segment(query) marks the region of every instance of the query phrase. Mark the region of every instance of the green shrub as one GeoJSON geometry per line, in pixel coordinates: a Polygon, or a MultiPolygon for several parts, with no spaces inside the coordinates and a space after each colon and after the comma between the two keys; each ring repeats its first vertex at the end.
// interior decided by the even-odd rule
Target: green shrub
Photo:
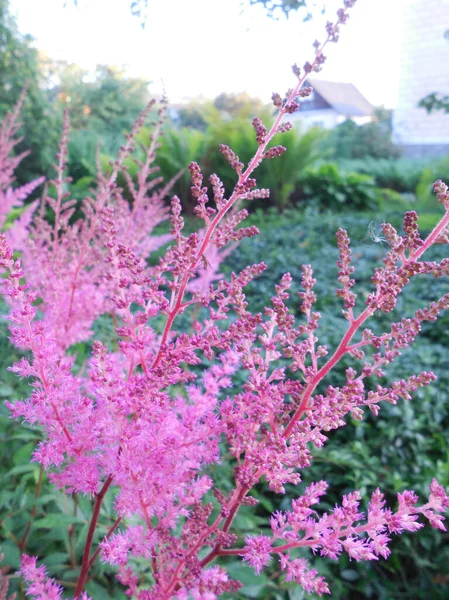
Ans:
{"type": "MultiPolygon", "coordinates": [[[[233,148],[243,162],[247,163],[252,157],[257,147],[253,128],[246,118],[240,117],[234,120],[223,119],[217,109],[209,105],[203,114],[207,127],[205,131],[185,127],[178,129],[169,124],[165,128],[157,154],[156,162],[165,181],[169,181],[184,169],[185,171],[175,184],[172,192],[178,196],[187,210],[192,210],[194,204],[190,192],[191,183],[187,167],[192,160],[196,160],[201,165],[206,182],[211,174],[219,172],[226,190],[232,190],[235,184],[235,173],[219,150],[219,144],[223,143],[233,148]]],[[[287,206],[297,183],[301,180],[307,168],[316,163],[322,157],[321,144],[326,135],[322,130],[313,129],[302,134],[295,128],[284,134],[282,141],[288,150],[281,161],[273,160],[264,162],[257,171],[256,175],[259,188],[268,188],[272,191],[269,201],[264,200],[264,206],[271,205],[280,208],[287,206]]],[[[83,152],[81,146],[77,149],[82,156],[84,151],[90,158],[87,162],[91,162],[94,151],[91,140],[85,139],[83,152]]],[[[86,160],[75,158],[77,168],[76,175],[80,175],[86,160]]],[[[131,177],[136,176],[137,168],[130,160],[128,166],[131,177]]],[[[143,142],[148,138],[148,130],[143,129],[137,140],[143,142]]],[[[103,159],[106,168],[109,156],[103,159]]],[[[271,118],[269,114],[264,117],[269,122],[271,118]]],[[[257,202],[252,206],[257,208],[257,202]]]]}
{"type": "MultiPolygon", "coordinates": [[[[326,133],[320,129],[314,128],[302,134],[298,129],[294,128],[283,134],[282,143],[287,149],[282,161],[276,160],[264,161],[257,170],[256,175],[259,188],[270,188],[270,196],[269,205],[281,208],[287,205],[296,185],[303,177],[306,169],[317,162],[322,156],[321,147],[326,133]]],[[[235,173],[218,149],[218,141],[231,147],[245,165],[251,159],[257,148],[253,127],[246,117],[239,117],[235,120],[225,120],[215,113],[208,117],[206,153],[203,165],[205,173],[210,174],[214,172],[219,172],[226,189],[231,190],[235,183],[235,173]]],[[[273,120],[271,115],[268,111],[262,118],[267,127],[273,120]]],[[[268,205],[265,199],[264,206],[268,205]]]]}
{"type": "Polygon", "coordinates": [[[359,159],[368,157],[377,158],[390,158],[399,156],[399,149],[393,145],[391,138],[392,131],[391,120],[391,112],[381,108],[376,110],[376,120],[372,122],[362,125],[358,125],[349,119],[336,127],[332,132],[329,143],[334,152],[334,156],[336,160],[345,159],[359,159]]]}
{"type": "Polygon", "coordinates": [[[206,149],[206,143],[205,134],[199,130],[188,128],[184,128],[177,130],[171,127],[166,127],[161,142],[161,146],[157,152],[156,163],[159,166],[161,175],[166,183],[174,177],[182,170],[184,170],[183,174],[176,182],[171,193],[177,195],[181,200],[186,209],[193,210],[193,202],[190,193],[191,180],[187,168],[190,162],[194,160],[202,164],[206,149]]]}
{"type": "Polygon", "coordinates": [[[315,169],[307,171],[299,183],[292,197],[294,202],[300,206],[310,205],[321,209],[328,208],[332,210],[353,209],[359,210],[372,209],[379,207],[385,199],[392,201],[400,201],[400,195],[390,190],[383,190],[377,187],[372,176],[356,173],[345,173],[334,163],[325,163],[315,169]]]}
{"type": "Polygon", "coordinates": [[[418,184],[426,162],[421,159],[393,158],[382,158],[378,159],[369,157],[363,159],[345,160],[338,163],[344,171],[355,172],[367,175],[373,177],[376,185],[382,188],[388,188],[401,193],[414,193],[418,184]]]}

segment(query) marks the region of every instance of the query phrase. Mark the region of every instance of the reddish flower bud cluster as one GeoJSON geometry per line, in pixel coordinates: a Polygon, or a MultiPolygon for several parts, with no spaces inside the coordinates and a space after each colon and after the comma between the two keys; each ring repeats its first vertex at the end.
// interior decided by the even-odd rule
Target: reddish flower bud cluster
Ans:
{"type": "Polygon", "coordinates": [[[265,142],[267,133],[267,129],[266,128],[258,117],[254,117],[252,121],[252,124],[254,128],[256,135],[256,140],[259,145],[261,145],[265,142]]]}

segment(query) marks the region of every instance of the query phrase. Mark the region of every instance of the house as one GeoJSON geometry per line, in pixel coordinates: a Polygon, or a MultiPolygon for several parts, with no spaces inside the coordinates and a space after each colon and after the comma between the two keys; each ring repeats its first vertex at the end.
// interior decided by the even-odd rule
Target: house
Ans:
{"type": "Polygon", "coordinates": [[[331,129],[348,118],[350,118],[360,125],[373,119],[374,108],[353,84],[325,81],[313,78],[309,78],[306,83],[314,89],[309,97],[301,99],[301,104],[299,110],[293,114],[291,120],[299,123],[306,128],[317,126],[327,129],[331,129]]]}
{"type": "Polygon", "coordinates": [[[393,115],[393,141],[400,146],[405,156],[441,156],[449,154],[449,114],[441,110],[428,113],[425,109],[418,106],[420,100],[435,92],[442,96],[449,96],[449,0],[406,0],[401,17],[401,47],[398,103],[393,115]]]}

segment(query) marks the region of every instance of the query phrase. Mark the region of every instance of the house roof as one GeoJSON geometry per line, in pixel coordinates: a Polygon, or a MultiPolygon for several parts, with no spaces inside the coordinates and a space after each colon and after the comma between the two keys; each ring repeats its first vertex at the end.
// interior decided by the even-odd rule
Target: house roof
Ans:
{"type": "Polygon", "coordinates": [[[352,83],[346,83],[332,82],[309,78],[307,81],[320,96],[331,106],[341,114],[347,117],[366,116],[372,115],[374,111],[374,107],[359,91],[352,83]]]}

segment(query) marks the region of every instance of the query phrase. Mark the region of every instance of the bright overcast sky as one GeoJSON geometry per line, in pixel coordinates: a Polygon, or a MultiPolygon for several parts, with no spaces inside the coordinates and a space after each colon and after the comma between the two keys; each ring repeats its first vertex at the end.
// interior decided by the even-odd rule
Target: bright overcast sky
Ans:
{"type": "MultiPolygon", "coordinates": [[[[71,0],[11,0],[11,10],[18,20],[19,31],[34,36],[36,46],[52,58],[66,60],[91,70],[98,64],[125,65],[130,75],[143,77],[152,82],[150,91],[157,94],[162,88],[162,82],[171,101],[201,96],[211,99],[221,92],[246,92],[268,102],[272,91],[283,93],[293,82],[290,66],[295,62],[301,65],[312,56],[311,42],[316,38],[322,41],[324,20],[334,20],[335,12],[343,0],[322,0],[327,9],[324,19],[320,14],[305,24],[299,15],[274,21],[268,18],[260,6],[249,6],[249,0],[149,0],[146,29],[142,30],[138,19],[132,16],[129,9],[130,0],[78,0],[78,9],[71,0]]],[[[328,59],[320,75],[322,79],[351,82],[375,105],[394,106],[396,100],[399,50],[400,6],[404,0],[358,0],[347,25],[342,28],[340,42],[329,45],[326,52],[328,59]]]]}

